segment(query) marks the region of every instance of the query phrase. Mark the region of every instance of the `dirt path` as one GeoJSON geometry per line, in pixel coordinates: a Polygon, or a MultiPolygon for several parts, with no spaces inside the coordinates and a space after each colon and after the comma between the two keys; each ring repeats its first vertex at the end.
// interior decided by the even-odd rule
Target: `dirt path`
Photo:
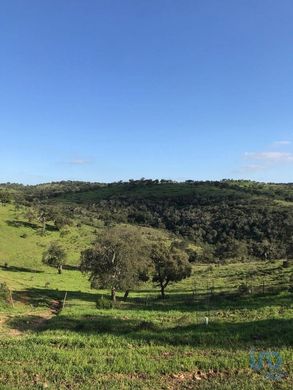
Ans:
{"type": "Polygon", "coordinates": [[[20,336],[24,333],[23,332],[17,329],[11,328],[8,325],[7,327],[7,323],[15,316],[9,316],[2,314],[0,316],[0,335],[3,336],[20,336]]]}
{"type": "Polygon", "coordinates": [[[37,331],[45,327],[46,323],[56,315],[60,312],[62,305],[60,301],[52,300],[50,305],[50,309],[41,312],[37,311],[29,311],[20,315],[6,314],[4,313],[0,314],[0,336],[7,336],[18,337],[24,335],[28,331],[37,331]]]}

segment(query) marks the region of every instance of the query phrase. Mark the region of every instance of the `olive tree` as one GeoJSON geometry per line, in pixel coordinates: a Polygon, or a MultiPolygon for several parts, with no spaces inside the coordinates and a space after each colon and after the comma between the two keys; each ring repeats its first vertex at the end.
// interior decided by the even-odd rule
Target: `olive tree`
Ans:
{"type": "Polygon", "coordinates": [[[58,242],[52,242],[49,246],[48,248],[43,254],[42,262],[47,265],[58,268],[58,273],[61,274],[62,272],[63,265],[65,264],[66,258],[66,252],[58,242]]]}
{"type": "Polygon", "coordinates": [[[89,279],[93,288],[109,288],[111,291],[111,300],[116,301],[116,290],[125,291],[125,300],[130,290],[139,284],[139,282],[145,279],[148,264],[147,259],[147,245],[140,235],[132,229],[124,227],[113,227],[106,230],[102,235],[98,237],[96,241],[92,247],[87,249],[81,253],[81,271],[89,274],[89,279]]]}
{"type": "Polygon", "coordinates": [[[169,283],[173,282],[177,282],[191,275],[191,266],[188,260],[188,255],[183,251],[173,246],[168,246],[164,244],[157,244],[152,247],[150,256],[153,263],[154,268],[153,281],[155,283],[160,287],[161,297],[165,299],[165,289],[169,283]]]}

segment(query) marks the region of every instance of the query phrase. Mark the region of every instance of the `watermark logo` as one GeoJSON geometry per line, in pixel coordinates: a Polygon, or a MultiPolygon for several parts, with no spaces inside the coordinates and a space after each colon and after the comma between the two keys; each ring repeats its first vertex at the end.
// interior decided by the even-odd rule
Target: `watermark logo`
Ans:
{"type": "Polygon", "coordinates": [[[256,352],[252,350],[249,357],[250,365],[251,368],[258,372],[263,372],[267,379],[275,381],[279,381],[283,379],[286,375],[282,368],[282,359],[279,352],[273,351],[266,351],[256,352]]]}

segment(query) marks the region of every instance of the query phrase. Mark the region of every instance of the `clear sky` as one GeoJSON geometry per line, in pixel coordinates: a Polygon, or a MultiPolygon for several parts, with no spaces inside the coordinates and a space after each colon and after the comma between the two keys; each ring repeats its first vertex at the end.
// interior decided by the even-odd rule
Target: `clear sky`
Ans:
{"type": "Polygon", "coordinates": [[[97,181],[109,181],[141,177],[204,180],[228,178],[245,178],[264,181],[293,182],[293,0],[21,0],[0,0],[0,181],[34,183],[66,179],[97,181]]]}

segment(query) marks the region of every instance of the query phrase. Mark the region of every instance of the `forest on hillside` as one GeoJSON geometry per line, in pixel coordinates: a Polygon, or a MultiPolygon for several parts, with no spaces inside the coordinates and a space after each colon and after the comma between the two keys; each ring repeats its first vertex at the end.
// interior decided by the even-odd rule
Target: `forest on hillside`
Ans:
{"type": "Polygon", "coordinates": [[[68,181],[29,186],[8,183],[0,185],[0,200],[3,204],[12,202],[33,209],[40,209],[46,221],[57,221],[56,225],[60,227],[69,223],[75,217],[94,227],[99,220],[106,226],[121,223],[128,223],[166,230],[180,239],[188,252],[190,261],[221,261],[227,259],[239,259],[243,261],[253,258],[267,260],[293,257],[293,184],[271,184],[246,181],[225,180],[216,182],[208,181],[201,182],[189,180],[181,183],[168,180],[158,180],[141,179],[106,184],[68,181]]]}

